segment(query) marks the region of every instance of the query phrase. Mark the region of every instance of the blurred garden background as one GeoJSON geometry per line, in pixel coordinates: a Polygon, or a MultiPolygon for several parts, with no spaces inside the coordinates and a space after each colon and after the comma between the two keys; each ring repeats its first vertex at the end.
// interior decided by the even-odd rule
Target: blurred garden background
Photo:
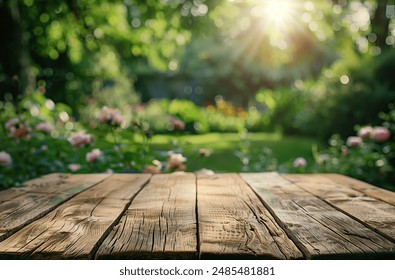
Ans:
{"type": "Polygon", "coordinates": [[[36,0],[0,0],[0,189],[20,185],[23,181],[52,172],[86,173],[97,172],[139,172],[162,173],[178,171],[206,173],[219,172],[254,172],[273,171],[293,173],[331,172],[344,174],[395,191],[395,4],[393,0],[153,0],[140,1],[68,0],[51,1],[36,0]]]}

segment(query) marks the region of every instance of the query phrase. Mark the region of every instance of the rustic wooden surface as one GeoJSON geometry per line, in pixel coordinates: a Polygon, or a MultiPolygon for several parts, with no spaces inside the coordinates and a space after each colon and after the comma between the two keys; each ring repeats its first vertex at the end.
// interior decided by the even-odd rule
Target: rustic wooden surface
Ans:
{"type": "Polygon", "coordinates": [[[214,176],[200,176],[197,181],[198,193],[197,199],[198,203],[199,238],[200,242],[199,246],[201,258],[219,258],[223,257],[246,258],[256,257],[261,258],[278,259],[301,258],[302,254],[288,237],[282,228],[276,223],[274,218],[262,204],[259,199],[242,179],[236,174],[222,174],[214,176]]]}
{"type": "Polygon", "coordinates": [[[179,175],[177,174],[169,175],[155,175],[134,200],[125,213],[118,224],[114,227],[110,234],[104,241],[97,254],[97,258],[136,258],[140,259],[149,258],[158,258],[191,259],[196,257],[197,232],[196,217],[196,177],[192,174],[179,175]]]}
{"type": "Polygon", "coordinates": [[[105,179],[108,175],[103,174],[97,175],[78,175],[68,176],[60,174],[52,174],[37,180],[37,179],[26,182],[24,188],[15,189],[11,189],[1,192],[0,199],[0,241],[4,239],[24,226],[48,213],[59,205],[80,192],[105,179]]]}
{"type": "Polygon", "coordinates": [[[140,174],[82,174],[78,175],[52,174],[26,182],[23,187],[0,191],[0,259],[7,259],[317,259],[395,259],[395,193],[387,191],[351,178],[336,174],[281,174],[273,173],[214,174],[196,176],[190,173],[160,174],[156,175],[140,174]]]}

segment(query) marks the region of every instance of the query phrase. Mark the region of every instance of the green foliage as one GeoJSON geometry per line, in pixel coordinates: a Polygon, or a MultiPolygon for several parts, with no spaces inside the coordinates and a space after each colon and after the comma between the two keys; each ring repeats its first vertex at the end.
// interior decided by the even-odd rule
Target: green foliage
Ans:
{"type": "Polygon", "coordinates": [[[178,99],[173,99],[169,104],[168,112],[172,115],[178,117],[185,122],[185,129],[190,132],[194,133],[198,132],[199,133],[203,133],[208,132],[208,125],[207,121],[204,117],[200,108],[191,101],[178,99]]]}
{"type": "Polygon", "coordinates": [[[284,166],[282,171],[294,173],[338,173],[353,177],[380,187],[395,191],[395,146],[394,142],[395,130],[395,107],[392,103],[389,107],[390,111],[387,113],[381,113],[380,116],[382,122],[379,126],[371,127],[370,125],[360,126],[356,126],[357,136],[351,136],[346,138],[342,137],[338,134],[333,135],[328,141],[329,146],[325,149],[321,149],[316,146],[312,146],[312,153],[315,161],[309,161],[302,167],[297,167],[290,162],[284,166]],[[380,134],[377,130],[385,131],[380,134]]]}
{"type": "MultiPolygon", "coordinates": [[[[72,113],[70,107],[53,101],[44,97],[43,93],[37,92],[26,97],[15,107],[9,103],[3,104],[0,121],[0,189],[18,185],[25,181],[48,173],[59,172],[99,173],[104,172],[141,172],[149,157],[148,140],[145,130],[137,123],[131,129],[126,130],[129,140],[127,145],[118,142],[119,123],[112,124],[105,119],[99,120],[96,115],[96,123],[95,136],[83,132],[83,127],[71,118],[72,113]],[[139,142],[129,146],[137,135],[141,135],[139,142]]],[[[108,117],[115,117],[114,113],[108,117]]],[[[124,120],[121,116],[119,120],[124,120]]]]}
{"type": "Polygon", "coordinates": [[[165,99],[158,100],[152,99],[149,103],[145,105],[140,107],[136,112],[139,119],[142,119],[148,126],[152,130],[156,133],[169,133],[169,126],[171,117],[168,113],[169,100],[165,99]]]}
{"type": "Polygon", "coordinates": [[[110,80],[104,81],[98,80],[92,83],[92,93],[87,100],[84,107],[81,107],[79,111],[80,119],[79,117],[81,123],[92,128],[96,127],[95,121],[96,123],[97,121],[96,117],[103,106],[107,106],[111,108],[117,108],[120,112],[127,123],[130,123],[136,115],[133,108],[139,103],[139,99],[133,88],[133,82],[125,77],[121,76],[114,80],[110,80]]]}
{"type": "MultiPolygon", "coordinates": [[[[258,106],[262,107],[263,115],[267,121],[267,127],[272,130],[281,129],[284,133],[289,134],[300,133],[299,127],[297,121],[297,116],[304,112],[307,96],[301,90],[296,87],[290,88],[279,88],[275,90],[262,89],[256,94],[255,98],[258,106]]],[[[298,83],[302,83],[299,79],[298,83]]]]}
{"type": "Polygon", "coordinates": [[[211,5],[217,5],[220,1],[210,1],[210,3],[188,2],[189,6],[175,1],[96,1],[92,0],[76,1],[16,1],[10,0],[0,4],[1,11],[11,18],[12,24],[6,21],[5,26],[9,26],[11,31],[0,29],[0,33],[5,43],[1,45],[0,52],[5,54],[0,63],[0,99],[9,96],[16,105],[21,95],[31,92],[38,82],[43,83],[48,97],[57,102],[67,103],[78,117],[78,109],[83,108],[87,98],[97,90],[97,83],[105,84],[109,82],[122,83],[126,80],[131,81],[134,74],[149,71],[174,71],[177,67],[177,60],[183,53],[182,48],[191,36],[191,30],[198,30],[202,24],[209,24],[203,19],[211,5]],[[13,65],[16,70],[7,68],[7,65],[13,65]],[[20,64],[20,57],[23,57],[24,65],[20,64]],[[10,84],[15,84],[11,90],[10,84]]]}
{"type": "Polygon", "coordinates": [[[68,105],[60,102],[56,103],[52,100],[48,98],[38,90],[26,96],[15,106],[9,102],[0,102],[0,124],[2,128],[0,130],[0,135],[3,139],[7,137],[7,133],[4,128],[7,121],[13,118],[18,118],[23,121],[26,120],[33,127],[40,123],[47,123],[52,125],[57,128],[53,133],[57,136],[61,134],[68,136],[73,129],[77,129],[76,125],[73,121],[72,116],[73,115],[72,110],[68,105]]]}
{"type": "Polygon", "coordinates": [[[351,148],[346,145],[345,141],[341,139],[337,134],[329,139],[330,146],[328,150],[318,156],[317,161],[317,171],[320,172],[338,173],[346,175],[381,186],[390,188],[391,184],[390,185],[393,169],[390,164],[388,158],[388,143],[383,144],[379,144],[369,140],[364,142],[361,147],[351,148]]]}
{"type": "Polygon", "coordinates": [[[344,137],[352,135],[356,124],[365,123],[372,125],[376,125],[380,123],[378,113],[382,111],[388,111],[387,107],[389,103],[393,102],[395,97],[395,86],[394,88],[391,74],[387,72],[388,65],[395,65],[395,53],[393,50],[383,54],[378,58],[366,57],[353,57],[355,59],[343,60],[324,72],[320,80],[311,87],[306,87],[306,91],[311,95],[311,99],[310,104],[306,102],[305,111],[300,122],[301,129],[311,135],[315,135],[323,139],[329,138],[332,134],[337,133],[344,137]]]}
{"type": "MultiPolygon", "coordinates": [[[[383,166],[390,167],[383,172],[391,175],[394,159],[393,152],[383,153],[384,145],[367,141],[360,149],[349,149],[346,157],[340,152],[345,143],[341,139],[353,134],[355,125],[365,123],[375,126],[381,123],[378,112],[388,112],[387,104],[394,101],[395,84],[393,78],[395,60],[393,28],[394,17],[391,11],[376,1],[291,1],[280,12],[291,8],[291,13],[281,17],[284,21],[273,19],[267,11],[270,4],[284,1],[230,1],[222,0],[204,1],[144,1],[128,0],[120,1],[90,0],[72,1],[0,0],[0,59],[0,151],[9,151],[13,159],[12,164],[3,166],[0,181],[7,185],[48,172],[69,170],[69,164],[79,163],[79,172],[103,172],[108,169],[121,172],[141,171],[144,164],[153,159],[147,147],[152,131],[171,134],[217,132],[238,132],[242,143],[236,156],[246,170],[322,171],[340,172],[386,185],[393,175],[379,176],[383,166]],[[281,131],[288,134],[302,132],[324,140],[334,133],[340,135],[328,151],[331,162],[311,168],[301,160],[281,166],[267,149],[254,150],[249,147],[249,135],[247,131],[281,131]],[[174,79],[177,85],[174,96],[182,96],[183,82],[192,85],[191,100],[167,99],[140,104],[134,85],[136,80],[148,84],[158,79],[159,74],[169,80],[174,79]],[[84,127],[94,132],[96,141],[87,147],[73,149],[67,139],[84,127]],[[97,117],[104,105],[120,113],[124,122],[114,125],[108,120],[100,123],[97,117]],[[4,125],[10,119],[18,116],[20,128],[28,127],[28,138],[17,139],[4,125]],[[98,160],[88,163],[85,156],[95,148],[100,148],[102,152],[98,160]],[[36,125],[49,122],[54,128],[50,133],[37,130],[36,125]],[[207,106],[201,108],[192,102],[192,97],[207,106]]],[[[387,127],[393,132],[393,111],[385,115],[387,127]]],[[[297,157],[291,150],[282,149],[290,155],[297,157]]]]}
{"type": "Polygon", "coordinates": [[[238,132],[243,130],[244,126],[245,120],[242,119],[236,116],[228,116],[220,112],[205,110],[203,110],[202,109],[204,118],[206,119],[209,127],[210,132],[238,132]]]}
{"type": "Polygon", "coordinates": [[[271,129],[267,121],[267,116],[258,111],[256,107],[252,106],[247,112],[241,107],[236,107],[230,103],[218,98],[215,105],[209,105],[205,107],[201,107],[188,100],[177,99],[171,100],[166,99],[156,100],[152,100],[146,104],[138,107],[136,114],[139,119],[143,120],[152,131],[156,133],[171,133],[175,131],[172,125],[172,120],[179,120],[186,126],[176,131],[179,133],[192,133],[203,134],[209,132],[238,132],[242,131],[246,128],[251,131],[261,132],[264,131],[270,131],[271,129]]]}

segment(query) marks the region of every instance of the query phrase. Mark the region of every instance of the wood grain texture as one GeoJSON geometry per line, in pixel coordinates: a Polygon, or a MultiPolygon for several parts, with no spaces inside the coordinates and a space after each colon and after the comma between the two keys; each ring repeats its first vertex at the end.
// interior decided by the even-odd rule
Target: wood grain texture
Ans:
{"type": "Polygon", "coordinates": [[[276,173],[257,173],[255,174],[243,174],[241,175],[261,198],[275,216],[277,220],[283,227],[291,238],[303,252],[306,258],[381,258],[394,257],[395,249],[395,244],[367,227],[334,208],[325,202],[294,184],[276,173]]]}
{"type": "Polygon", "coordinates": [[[198,190],[197,194],[200,250],[200,258],[257,258],[280,259],[301,258],[302,254],[292,242],[252,191],[237,174],[218,174],[211,176],[198,176],[198,190]]]}
{"type": "Polygon", "coordinates": [[[0,203],[10,200],[22,194],[23,194],[39,185],[49,184],[50,182],[55,185],[58,181],[59,183],[60,177],[64,175],[63,174],[58,173],[54,173],[46,175],[24,182],[23,186],[21,187],[17,187],[8,189],[1,191],[0,192],[0,203]]]}
{"type": "Polygon", "coordinates": [[[51,174],[26,182],[23,187],[0,191],[0,259],[117,259],[232,259],[257,259],[338,258],[395,259],[395,201],[393,193],[345,176],[334,174],[297,174],[259,173],[200,175],[186,173],[157,175],[141,174],[93,174],[89,175],[51,174]]]}
{"type": "Polygon", "coordinates": [[[116,176],[111,176],[102,182],[93,187],[93,189],[98,188],[98,192],[80,193],[43,217],[29,224],[8,238],[0,242],[0,258],[44,258],[53,259],[74,258],[85,259],[92,258],[98,246],[122,215],[126,207],[130,204],[130,200],[143,186],[148,180],[151,175],[141,174],[120,174],[116,176]],[[119,195],[127,195],[123,198],[119,195]]]}
{"type": "Polygon", "coordinates": [[[385,236],[392,241],[395,242],[395,206],[374,198],[370,197],[363,193],[351,188],[335,182],[331,180],[331,176],[327,176],[324,174],[287,174],[283,176],[305,190],[324,200],[346,214],[363,223],[369,227],[385,236]]]}
{"type": "Polygon", "coordinates": [[[104,241],[97,254],[97,258],[103,259],[112,259],[116,258],[127,259],[192,259],[197,257],[197,246],[196,203],[196,179],[194,174],[185,174],[154,175],[149,182],[133,201],[119,222],[104,241]]]}
{"type": "Polygon", "coordinates": [[[72,176],[64,174],[53,174],[29,181],[25,183],[25,187],[19,188],[12,192],[7,190],[4,197],[8,197],[8,200],[4,200],[0,202],[0,242],[27,224],[43,216],[65,201],[69,199],[78,193],[100,182],[108,176],[107,174],[87,175],[74,175],[72,176]]]}
{"type": "Polygon", "coordinates": [[[148,182],[151,176],[150,174],[114,174],[107,180],[111,180],[98,185],[94,188],[89,189],[81,193],[81,197],[85,197],[90,198],[90,197],[99,198],[112,198],[128,200],[129,201],[135,195],[137,190],[143,185],[148,182]]]}
{"type": "Polygon", "coordinates": [[[378,199],[391,204],[395,206],[395,192],[391,192],[391,191],[376,187],[372,185],[362,181],[349,177],[339,174],[327,174],[326,176],[335,182],[342,185],[347,186],[363,193],[370,197],[378,199]]]}

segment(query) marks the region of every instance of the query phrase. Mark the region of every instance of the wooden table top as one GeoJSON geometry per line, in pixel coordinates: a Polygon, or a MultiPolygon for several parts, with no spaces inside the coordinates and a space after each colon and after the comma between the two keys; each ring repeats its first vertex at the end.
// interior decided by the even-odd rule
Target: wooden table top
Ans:
{"type": "Polygon", "coordinates": [[[26,182],[24,187],[0,191],[0,259],[362,259],[395,259],[395,193],[338,174],[299,174],[257,173],[221,174],[197,176],[191,173],[150,175],[146,174],[85,174],[73,175],[56,173],[26,182]]]}

